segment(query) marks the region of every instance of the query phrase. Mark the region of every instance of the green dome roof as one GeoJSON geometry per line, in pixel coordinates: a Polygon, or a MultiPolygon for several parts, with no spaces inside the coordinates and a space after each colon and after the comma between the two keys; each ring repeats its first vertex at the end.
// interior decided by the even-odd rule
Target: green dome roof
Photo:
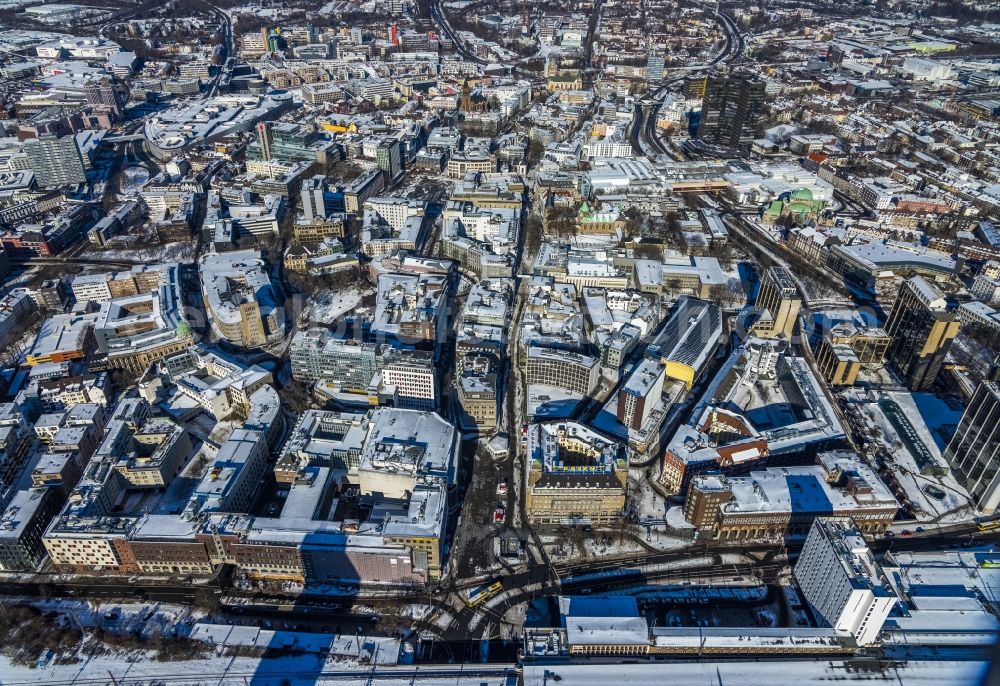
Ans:
{"type": "Polygon", "coordinates": [[[187,336],[191,334],[193,330],[189,323],[185,321],[183,321],[178,324],[176,328],[176,332],[177,336],[182,337],[187,336]]]}
{"type": "Polygon", "coordinates": [[[813,195],[812,191],[807,188],[801,188],[797,189],[791,193],[791,198],[795,200],[802,200],[813,201],[813,195]]]}

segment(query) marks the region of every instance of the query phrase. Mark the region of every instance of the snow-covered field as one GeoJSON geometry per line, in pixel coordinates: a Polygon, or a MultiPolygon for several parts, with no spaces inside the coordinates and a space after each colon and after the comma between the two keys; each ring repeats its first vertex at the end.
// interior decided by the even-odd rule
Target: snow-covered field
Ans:
{"type": "Polygon", "coordinates": [[[136,192],[149,181],[150,175],[149,171],[145,167],[139,166],[132,166],[124,169],[123,172],[124,177],[121,184],[121,190],[123,194],[130,195],[136,192]]]}
{"type": "MultiPolygon", "coordinates": [[[[324,674],[331,676],[344,671],[366,672],[373,653],[380,665],[410,664],[413,652],[397,638],[294,632],[212,622],[205,612],[189,606],[155,603],[100,603],[79,599],[48,599],[37,601],[26,600],[66,627],[83,630],[85,638],[78,644],[58,654],[46,650],[31,664],[14,664],[9,657],[0,655],[0,681],[4,686],[25,684],[78,683],[142,686],[182,684],[263,685],[322,683],[324,674]]],[[[426,615],[427,606],[412,604],[402,616],[419,617],[426,615]]]]}
{"type": "Polygon", "coordinates": [[[97,603],[85,600],[53,598],[32,603],[45,612],[56,612],[68,618],[72,626],[100,628],[119,633],[139,633],[144,636],[176,635],[185,636],[190,633],[190,627],[205,616],[204,612],[190,606],[159,603],[131,603],[117,602],[97,603]]]}
{"type": "Polygon", "coordinates": [[[337,292],[330,290],[321,291],[309,301],[309,321],[329,325],[334,323],[340,318],[356,309],[361,303],[363,294],[357,287],[352,288],[337,292]]]}

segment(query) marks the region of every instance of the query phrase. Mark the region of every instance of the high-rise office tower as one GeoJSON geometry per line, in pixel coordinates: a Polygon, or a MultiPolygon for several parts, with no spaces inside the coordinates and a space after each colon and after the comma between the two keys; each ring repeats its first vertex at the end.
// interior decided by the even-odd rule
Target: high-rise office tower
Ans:
{"type": "Polygon", "coordinates": [[[116,117],[120,116],[122,112],[122,104],[121,97],[111,80],[105,77],[98,80],[89,80],[84,85],[84,92],[88,104],[106,108],[116,117]]]}
{"type": "Polygon", "coordinates": [[[272,144],[273,140],[272,127],[272,123],[268,121],[263,121],[256,125],[257,138],[262,152],[262,160],[272,160],[272,144]]]}
{"type": "Polygon", "coordinates": [[[663,54],[660,50],[653,48],[647,59],[646,71],[647,81],[654,82],[658,82],[662,80],[664,75],[665,63],[663,54]]]}
{"type": "Polygon", "coordinates": [[[1000,354],[997,354],[986,373],[985,380],[997,382],[1000,382],[1000,354]]]}
{"type": "Polygon", "coordinates": [[[960,421],[957,429],[943,454],[958,481],[966,488],[978,508],[987,513],[993,513],[1000,505],[1000,386],[993,382],[984,381],[977,388],[960,421]]]}
{"type": "Polygon", "coordinates": [[[749,75],[733,74],[712,74],[707,79],[697,133],[698,138],[708,143],[744,150],[749,150],[762,122],[765,108],[765,82],[749,75]]]}
{"type": "Polygon", "coordinates": [[[707,76],[689,76],[684,79],[683,95],[688,98],[700,99],[704,98],[707,80],[707,76]]]}
{"type": "Polygon", "coordinates": [[[80,184],[86,182],[85,168],[82,155],[73,134],[60,137],[46,136],[26,141],[24,147],[29,166],[34,172],[40,186],[48,188],[80,184]]]}
{"type": "Polygon", "coordinates": [[[912,391],[930,390],[936,378],[959,328],[954,309],[940,291],[920,276],[916,276],[904,282],[886,324],[886,331],[892,339],[887,356],[889,363],[912,391]]]}
{"type": "Polygon", "coordinates": [[[380,144],[376,150],[376,161],[378,168],[386,173],[387,180],[395,179],[401,173],[402,169],[399,140],[385,140],[380,144]]]}
{"type": "Polygon", "coordinates": [[[777,338],[783,336],[790,341],[801,304],[801,298],[789,272],[783,266],[774,266],[766,271],[761,283],[756,302],[758,317],[751,329],[751,334],[764,338],[777,338]]]}

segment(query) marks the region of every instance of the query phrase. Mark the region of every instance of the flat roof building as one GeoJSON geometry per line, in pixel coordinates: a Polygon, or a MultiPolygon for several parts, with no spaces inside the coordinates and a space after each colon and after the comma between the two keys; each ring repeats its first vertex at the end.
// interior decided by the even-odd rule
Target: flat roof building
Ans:
{"type": "Polygon", "coordinates": [[[237,346],[255,348],[281,340],[285,333],[284,312],[277,300],[261,253],[251,250],[209,253],[202,256],[200,263],[202,289],[207,313],[214,331],[224,339],[237,346]]]}
{"type": "Polygon", "coordinates": [[[826,515],[853,517],[859,530],[872,534],[884,532],[892,522],[900,505],[872,469],[860,462],[853,453],[821,453],[816,465],[797,467],[779,467],[750,472],[748,476],[726,476],[716,473],[698,475],[691,480],[684,506],[685,517],[705,535],[720,540],[766,541],[806,535],[816,517],[826,515]]]}
{"type": "Polygon", "coordinates": [[[667,377],[681,381],[690,388],[708,360],[714,353],[722,333],[722,311],[716,304],[683,295],[677,302],[671,315],[652,339],[647,351],[647,355],[658,358],[664,366],[667,377]]]}
{"type": "Polygon", "coordinates": [[[898,601],[896,594],[871,552],[862,534],[854,526],[850,518],[820,517],[813,523],[794,569],[795,578],[803,595],[820,619],[836,631],[849,633],[861,647],[876,642],[885,620],[898,601]]]}
{"type": "Polygon", "coordinates": [[[695,474],[710,471],[743,473],[752,467],[763,467],[772,456],[804,454],[838,445],[846,433],[819,380],[805,359],[793,356],[785,351],[786,342],[780,340],[750,339],[734,352],[707,386],[686,422],[680,425],[666,446],[660,480],[665,487],[675,492],[684,492],[689,479],[695,474]]]}
{"type": "Polygon", "coordinates": [[[525,507],[529,518],[539,523],[583,524],[612,522],[621,516],[626,501],[628,450],[625,445],[607,438],[580,423],[568,421],[533,425],[528,428],[525,479],[525,507]]]}

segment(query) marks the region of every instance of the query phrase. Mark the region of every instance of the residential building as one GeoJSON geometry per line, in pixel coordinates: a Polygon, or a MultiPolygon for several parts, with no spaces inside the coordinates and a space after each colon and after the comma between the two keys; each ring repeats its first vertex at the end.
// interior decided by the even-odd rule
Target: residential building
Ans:
{"type": "Polygon", "coordinates": [[[48,188],[79,185],[86,182],[85,164],[75,136],[67,135],[62,137],[46,136],[25,141],[24,148],[29,166],[34,171],[39,187],[48,188]]]}

